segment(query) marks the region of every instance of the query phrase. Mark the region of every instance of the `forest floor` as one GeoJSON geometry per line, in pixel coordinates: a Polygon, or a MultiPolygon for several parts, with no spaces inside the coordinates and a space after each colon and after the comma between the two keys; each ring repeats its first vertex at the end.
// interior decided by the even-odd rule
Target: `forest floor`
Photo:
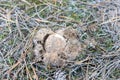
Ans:
{"type": "Polygon", "coordinates": [[[120,1],[118,0],[0,0],[0,79],[3,80],[120,80],[120,1]],[[70,63],[66,65],[68,66],[63,67],[59,67],[47,68],[46,67],[43,63],[34,61],[33,50],[33,39],[35,32],[41,28],[50,28],[54,31],[59,29],[68,27],[71,26],[76,29],[79,33],[79,40],[82,44],[83,49],[82,50],[79,55],[74,61],[74,63],[70,63]]]}

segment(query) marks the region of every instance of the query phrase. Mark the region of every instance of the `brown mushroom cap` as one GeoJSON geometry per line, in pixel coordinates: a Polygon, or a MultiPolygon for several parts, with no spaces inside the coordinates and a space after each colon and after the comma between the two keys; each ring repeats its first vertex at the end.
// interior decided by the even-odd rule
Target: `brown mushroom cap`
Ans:
{"type": "Polygon", "coordinates": [[[39,61],[39,60],[43,59],[41,58],[44,53],[44,49],[43,46],[44,40],[46,36],[46,35],[50,35],[50,34],[54,33],[51,29],[47,28],[41,28],[35,35],[33,39],[34,46],[35,44],[34,51],[35,59],[39,61]]]}
{"type": "Polygon", "coordinates": [[[66,43],[66,42],[65,38],[60,35],[55,33],[55,34],[50,35],[47,39],[45,43],[45,48],[46,52],[50,52],[48,53],[53,52],[60,52],[64,50],[66,43]]]}
{"type": "Polygon", "coordinates": [[[66,58],[68,60],[74,60],[78,55],[81,50],[81,45],[78,39],[77,40],[78,36],[78,33],[76,29],[70,28],[66,28],[58,30],[55,32],[63,36],[64,36],[65,39],[67,39],[66,45],[63,52],[64,54],[64,58],[66,58]]]}
{"type": "Polygon", "coordinates": [[[78,35],[78,33],[76,29],[70,28],[68,28],[64,30],[64,34],[65,38],[70,39],[76,39],[78,35]]]}
{"type": "Polygon", "coordinates": [[[46,36],[54,33],[51,29],[47,28],[41,28],[36,34],[34,37],[33,42],[36,44],[38,44],[38,42],[43,43],[46,36]]]}
{"type": "Polygon", "coordinates": [[[81,51],[81,46],[80,42],[76,39],[74,40],[70,40],[68,41],[66,46],[64,50],[64,53],[67,60],[73,60],[78,56],[80,51],[81,51]]]}
{"type": "Polygon", "coordinates": [[[59,30],[54,31],[56,32],[56,33],[62,36],[64,36],[64,32],[65,28],[63,28],[59,30]]]}
{"type": "Polygon", "coordinates": [[[63,36],[67,39],[76,39],[78,35],[78,33],[76,29],[70,28],[65,28],[63,29],[57,30],[56,33],[62,36],[63,36]]]}

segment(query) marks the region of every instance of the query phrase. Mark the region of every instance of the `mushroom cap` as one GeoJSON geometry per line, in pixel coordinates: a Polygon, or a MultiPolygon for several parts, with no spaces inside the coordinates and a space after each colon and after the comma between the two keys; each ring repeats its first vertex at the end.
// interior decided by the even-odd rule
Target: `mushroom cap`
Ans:
{"type": "Polygon", "coordinates": [[[38,31],[37,32],[34,37],[33,40],[34,46],[35,44],[34,51],[35,59],[39,60],[43,59],[41,58],[44,53],[44,50],[43,46],[44,40],[46,36],[46,35],[54,33],[51,29],[47,28],[42,28],[38,31]]]}
{"type": "MultiPolygon", "coordinates": [[[[81,45],[78,39],[76,38],[78,38],[78,34],[77,30],[69,27],[70,28],[66,28],[62,29],[56,31],[57,34],[61,34],[60,35],[65,37],[65,39],[67,39],[66,45],[63,52],[64,53],[64,58],[68,60],[73,60],[78,56],[80,51],[81,51],[81,45]]],[[[61,54],[62,55],[63,57],[63,54],[61,54]]]]}
{"type": "Polygon", "coordinates": [[[70,28],[66,28],[64,31],[64,37],[67,39],[76,39],[78,37],[78,33],[76,29],[70,28]]]}
{"type": "Polygon", "coordinates": [[[47,28],[41,28],[35,35],[33,40],[34,44],[38,44],[38,42],[43,43],[46,36],[54,33],[51,29],[47,28]]]}
{"type": "Polygon", "coordinates": [[[63,36],[64,36],[64,32],[65,28],[61,28],[63,29],[56,30],[55,32],[60,35],[63,36]]]}
{"type": "Polygon", "coordinates": [[[43,46],[41,44],[37,44],[36,46],[35,44],[34,50],[35,60],[37,61],[41,61],[42,60],[42,56],[44,53],[43,46]]]}
{"type": "Polygon", "coordinates": [[[64,53],[67,60],[73,60],[78,56],[80,51],[81,51],[81,46],[80,42],[76,39],[74,40],[72,40],[68,41],[66,46],[64,50],[64,53]]]}
{"type": "Polygon", "coordinates": [[[56,31],[56,33],[62,36],[63,36],[67,39],[76,39],[78,36],[78,31],[75,29],[68,27],[70,28],[64,28],[56,31]]]}
{"type": "Polygon", "coordinates": [[[58,34],[54,33],[55,34],[50,35],[47,39],[45,43],[45,48],[46,52],[50,52],[48,53],[55,52],[62,52],[64,50],[66,43],[66,41],[64,37],[58,34]]]}

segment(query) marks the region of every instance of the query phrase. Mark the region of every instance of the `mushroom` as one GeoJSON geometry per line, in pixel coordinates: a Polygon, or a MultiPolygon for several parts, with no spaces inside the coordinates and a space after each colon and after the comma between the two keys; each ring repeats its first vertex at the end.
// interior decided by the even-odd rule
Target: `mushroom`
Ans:
{"type": "Polygon", "coordinates": [[[81,45],[78,39],[78,33],[76,29],[70,28],[65,28],[58,30],[55,32],[52,31],[52,30],[45,28],[43,28],[39,30],[36,34],[33,41],[34,41],[35,45],[34,52],[37,58],[42,59],[45,65],[56,66],[61,66],[66,62],[64,61],[69,61],[73,60],[78,56],[80,51],[81,51],[81,45]],[[43,60],[42,58],[43,56],[43,60]]]}

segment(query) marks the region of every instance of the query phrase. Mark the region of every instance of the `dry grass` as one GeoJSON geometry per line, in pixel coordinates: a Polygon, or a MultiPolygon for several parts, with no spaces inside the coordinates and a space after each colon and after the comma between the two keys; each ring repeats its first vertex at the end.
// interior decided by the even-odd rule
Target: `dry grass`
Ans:
{"type": "Polygon", "coordinates": [[[0,3],[0,78],[1,80],[5,79],[10,80],[49,80],[47,79],[54,80],[108,80],[119,80],[120,78],[120,4],[119,0],[97,0],[93,1],[85,0],[33,0],[1,0],[0,3]],[[39,28],[44,27],[48,27],[54,30],[55,30],[59,28],[69,27],[67,26],[71,26],[75,28],[79,31],[80,35],[80,40],[83,46],[83,50],[74,62],[68,63],[67,66],[60,68],[46,68],[44,64],[40,62],[36,62],[34,61],[33,50],[33,46],[32,41],[34,34],[39,28]]]}

